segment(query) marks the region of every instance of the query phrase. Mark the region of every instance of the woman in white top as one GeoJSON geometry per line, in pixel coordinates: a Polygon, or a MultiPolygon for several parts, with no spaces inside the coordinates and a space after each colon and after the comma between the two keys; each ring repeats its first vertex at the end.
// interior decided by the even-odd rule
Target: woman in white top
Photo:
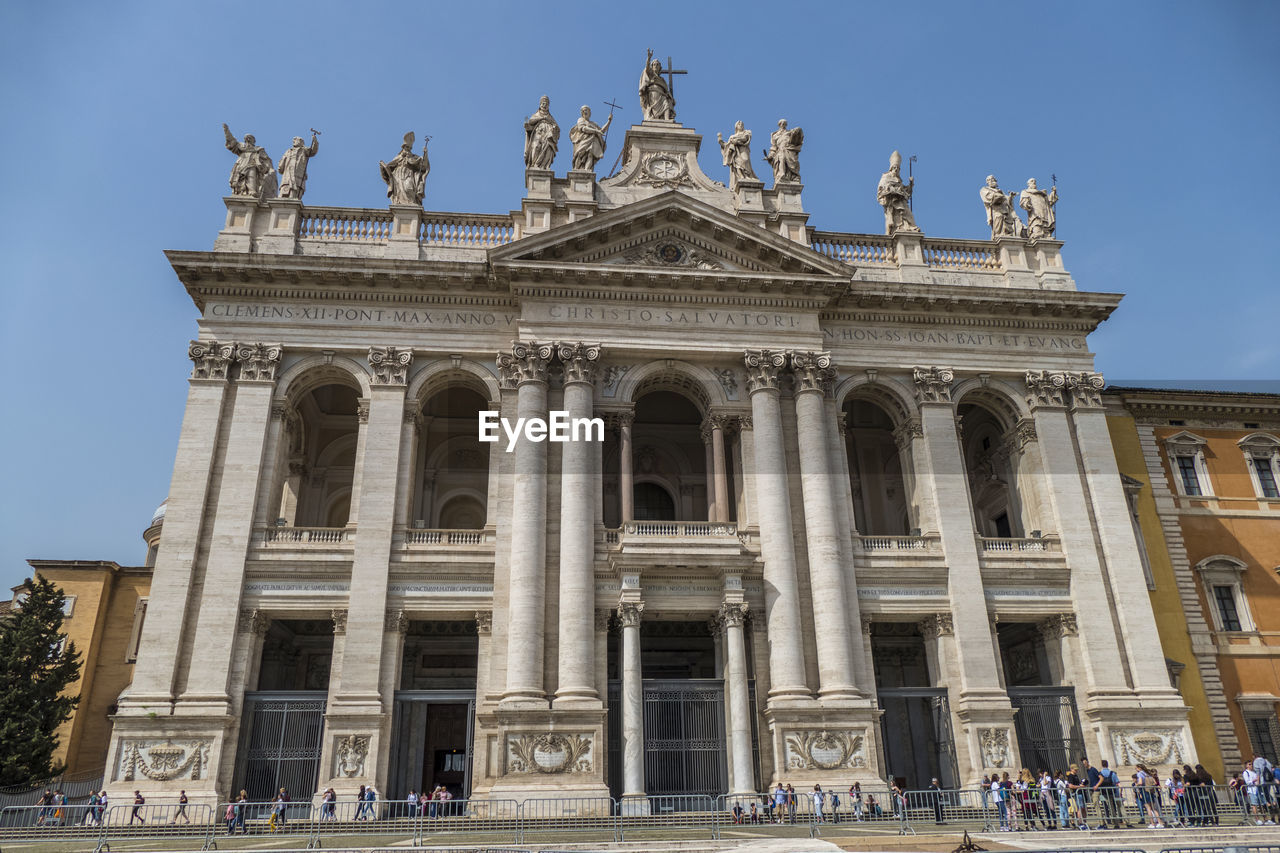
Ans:
{"type": "Polygon", "coordinates": [[[824,813],[825,795],[820,786],[815,784],[812,795],[812,799],[815,818],[818,822],[825,822],[824,813]]]}

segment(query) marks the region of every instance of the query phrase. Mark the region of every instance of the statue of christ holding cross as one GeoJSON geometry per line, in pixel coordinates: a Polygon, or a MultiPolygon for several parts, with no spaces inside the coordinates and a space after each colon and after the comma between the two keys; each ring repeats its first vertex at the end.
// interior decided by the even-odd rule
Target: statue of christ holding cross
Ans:
{"type": "Polygon", "coordinates": [[[639,84],[639,94],[644,120],[652,120],[675,121],[675,103],[673,81],[673,75],[687,73],[687,71],[673,69],[669,56],[667,69],[663,69],[661,61],[653,57],[652,49],[648,49],[646,63],[639,84]],[[667,79],[662,79],[665,74],[667,79]]]}

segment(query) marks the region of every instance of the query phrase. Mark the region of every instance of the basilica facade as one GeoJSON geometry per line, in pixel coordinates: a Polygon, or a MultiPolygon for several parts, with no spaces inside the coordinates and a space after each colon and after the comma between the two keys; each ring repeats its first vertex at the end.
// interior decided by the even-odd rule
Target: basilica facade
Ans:
{"type": "MultiPolygon", "coordinates": [[[[647,118],[626,131],[621,171],[602,180],[593,171],[606,142],[585,111],[572,138],[585,152],[563,178],[548,167],[559,135],[545,103],[526,123],[526,193],[515,215],[424,213],[420,204],[428,163],[406,146],[383,170],[394,203],[388,209],[320,208],[239,183],[212,251],[169,251],[172,267],[200,312],[188,397],[133,683],[117,704],[106,774],[109,789],[219,801],[243,789],[254,799],[371,784],[389,798],[443,786],[464,798],[613,797],[640,811],[652,795],[745,793],[776,783],[969,786],[989,772],[1064,768],[1084,756],[1118,764],[1196,762],[1185,706],[1165,666],[1087,337],[1119,304],[1120,295],[1082,291],[1065,268],[1042,191],[1028,231],[1005,195],[991,195],[992,241],[926,237],[903,202],[895,164],[880,182],[888,235],[821,230],[807,222],[799,179],[802,133],[781,123],[769,150],[775,181],[760,181],[733,149],[751,134],[722,140],[729,187],[702,172],[699,133],[677,122],[659,76],[641,86],[647,118]],[[603,435],[548,442],[534,432],[482,442],[482,412],[506,419],[600,418],[603,435]]],[[[257,168],[252,150],[235,142],[239,178],[257,168]]]]}

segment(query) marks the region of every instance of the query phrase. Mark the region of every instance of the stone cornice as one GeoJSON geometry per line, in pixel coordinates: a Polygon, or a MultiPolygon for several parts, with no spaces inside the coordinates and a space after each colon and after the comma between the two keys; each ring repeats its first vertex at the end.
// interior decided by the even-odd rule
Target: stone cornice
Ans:
{"type": "MultiPolygon", "coordinates": [[[[1130,389],[1122,387],[1111,387],[1104,390],[1104,399],[1109,402],[1117,401],[1135,417],[1183,419],[1210,416],[1217,420],[1228,418],[1253,421],[1280,422],[1280,394],[1240,392],[1217,392],[1188,390],[1130,389]]],[[[1236,429],[1244,429],[1243,424],[1236,429]]]]}
{"type": "Polygon", "coordinates": [[[913,322],[937,325],[975,325],[1016,328],[1024,327],[1092,330],[1109,317],[1121,301],[1123,294],[1076,291],[1049,291],[975,286],[905,285],[856,282],[821,315],[822,323],[847,322],[913,322]]]}

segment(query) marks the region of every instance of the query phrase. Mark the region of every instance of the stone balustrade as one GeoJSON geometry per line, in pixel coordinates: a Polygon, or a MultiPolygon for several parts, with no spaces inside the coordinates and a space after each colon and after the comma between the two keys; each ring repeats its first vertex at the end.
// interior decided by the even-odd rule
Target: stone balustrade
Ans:
{"type": "Polygon", "coordinates": [[[897,264],[896,246],[892,237],[852,234],[816,230],[811,232],[810,241],[813,250],[833,259],[853,266],[882,265],[890,266],[897,264]]]}
{"type": "Polygon", "coordinates": [[[1047,536],[1043,537],[1028,538],[978,537],[979,548],[982,553],[987,554],[1039,552],[1046,553],[1060,551],[1060,543],[1056,537],[1047,536]]]}
{"type": "Polygon", "coordinates": [[[510,215],[468,214],[437,212],[424,212],[419,231],[419,240],[422,245],[429,245],[471,248],[485,248],[503,245],[514,240],[514,225],[510,215]]]}
{"type": "Polygon", "coordinates": [[[494,531],[467,529],[416,529],[405,531],[404,536],[404,541],[407,546],[473,546],[491,544],[495,541],[494,531]]]}
{"type": "Polygon", "coordinates": [[[628,537],[688,537],[737,536],[737,527],[735,523],[721,522],[672,521],[640,521],[626,523],[622,529],[628,537]]]}
{"type": "Polygon", "coordinates": [[[300,217],[298,239],[340,242],[386,243],[391,235],[393,220],[391,212],[383,209],[340,208],[331,207],[304,207],[300,217]]]}
{"type": "Polygon", "coordinates": [[[941,544],[938,536],[878,536],[854,535],[854,542],[855,546],[866,552],[900,551],[924,551],[937,550],[941,544]]]}
{"type": "Polygon", "coordinates": [[[260,541],[265,544],[312,545],[330,545],[354,542],[356,530],[352,527],[341,528],[274,526],[260,528],[259,533],[260,541]]]}
{"type": "Polygon", "coordinates": [[[972,272],[1001,272],[1002,265],[993,243],[986,241],[937,240],[925,238],[922,245],[923,258],[927,266],[931,268],[972,272]]]}

